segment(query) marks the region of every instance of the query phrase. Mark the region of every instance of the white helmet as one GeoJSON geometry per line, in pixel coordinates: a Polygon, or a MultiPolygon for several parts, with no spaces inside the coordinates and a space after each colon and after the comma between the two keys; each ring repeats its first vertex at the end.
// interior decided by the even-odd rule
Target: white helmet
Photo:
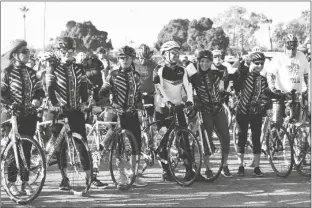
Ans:
{"type": "Polygon", "coordinates": [[[47,52],[41,51],[37,54],[39,55],[37,56],[40,62],[41,60],[41,62],[44,61],[45,61],[54,57],[54,54],[51,52],[47,52]]]}
{"type": "Polygon", "coordinates": [[[162,55],[167,51],[177,48],[178,49],[180,49],[180,47],[178,43],[174,41],[168,41],[166,42],[162,45],[160,49],[161,55],[162,55]]]}
{"type": "Polygon", "coordinates": [[[87,57],[86,53],[82,52],[79,52],[76,57],[76,62],[81,64],[86,58],[87,57]]]}
{"type": "Polygon", "coordinates": [[[256,52],[260,52],[263,53],[264,51],[264,49],[263,48],[259,46],[256,46],[252,48],[252,53],[256,52]]]}

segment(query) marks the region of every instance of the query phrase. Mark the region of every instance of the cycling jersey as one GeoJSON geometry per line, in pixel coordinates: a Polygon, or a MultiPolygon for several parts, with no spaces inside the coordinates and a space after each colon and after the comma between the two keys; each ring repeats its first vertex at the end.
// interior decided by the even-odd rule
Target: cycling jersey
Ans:
{"type": "Polygon", "coordinates": [[[56,63],[47,65],[46,80],[46,84],[48,92],[49,97],[53,106],[55,106],[58,104],[61,106],[65,105],[71,108],[78,108],[81,102],[87,102],[88,98],[87,85],[87,79],[84,70],[80,64],[68,63],[65,64],[61,63],[56,63]]]}
{"type": "Polygon", "coordinates": [[[174,66],[174,68],[171,68],[166,65],[164,66],[158,65],[155,69],[153,75],[153,81],[155,85],[156,89],[155,107],[163,107],[166,102],[169,101],[176,105],[178,105],[182,103],[183,94],[183,90],[185,90],[187,95],[187,101],[193,102],[192,87],[188,79],[187,74],[184,68],[177,65],[174,66]]]}
{"type": "Polygon", "coordinates": [[[14,66],[12,65],[1,71],[1,98],[12,103],[14,102],[18,104],[21,104],[26,106],[30,106],[33,99],[37,99],[39,100],[45,96],[40,80],[36,78],[36,72],[30,68],[25,65],[19,66],[14,66]]]}
{"type": "Polygon", "coordinates": [[[197,71],[197,70],[193,64],[189,64],[187,68],[190,77],[190,81],[196,92],[198,100],[201,105],[203,111],[212,112],[213,108],[213,103],[221,102],[220,90],[219,89],[219,84],[221,80],[226,80],[227,78],[227,74],[225,70],[223,71],[214,69],[214,70],[210,69],[206,72],[202,71],[197,71]]]}
{"type": "Polygon", "coordinates": [[[243,82],[241,86],[241,89],[235,89],[240,91],[240,96],[237,107],[237,114],[261,114],[263,113],[260,108],[260,104],[264,104],[268,101],[267,98],[274,98],[278,99],[281,97],[274,93],[268,88],[268,84],[266,78],[257,73],[251,72],[246,75],[247,76],[245,80],[240,80],[243,82]]]}
{"type": "Polygon", "coordinates": [[[224,87],[225,91],[227,89],[229,84],[228,77],[228,71],[227,67],[221,64],[222,65],[216,66],[213,62],[211,66],[211,71],[224,82],[224,87]]]}
{"type": "Polygon", "coordinates": [[[120,68],[113,70],[108,76],[106,81],[100,90],[99,95],[100,97],[104,97],[108,98],[111,91],[113,97],[112,101],[123,109],[126,110],[132,109],[136,109],[136,104],[140,101],[141,97],[139,90],[141,85],[140,81],[140,77],[139,73],[135,71],[132,67],[124,70],[120,66],[120,68]]]}
{"type": "Polygon", "coordinates": [[[93,86],[101,87],[103,84],[102,74],[101,72],[104,68],[103,64],[99,59],[95,58],[89,58],[83,62],[87,78],[89,79],[93,86]]]}
{"type": "Polygon", "coordinates": [[[269,87],[273,90],[280,90],[286,92],[291,92],[291,90],[296,89],[297,92],[302,92],[303,79],[308,77],[308,73],[310,69],[310,66],[306,58],[302,52],[297,51],[296,56],[292,58],[287,57],[284,53],[279,54],[274,57],[268,67],[268,79],[269,87]]]}
{"type": "Polygon", "coordinates": [[[155,90],[153,82],[153,72],[157,65],[155,62],[148,60],[145,65],[139,64],[141,63],[136,63],[135,66],[136,71],[140,74],[141,82],[141,86],[140,91],[142,92],[146,92],[149,94],[153,94],[155,90]]]}

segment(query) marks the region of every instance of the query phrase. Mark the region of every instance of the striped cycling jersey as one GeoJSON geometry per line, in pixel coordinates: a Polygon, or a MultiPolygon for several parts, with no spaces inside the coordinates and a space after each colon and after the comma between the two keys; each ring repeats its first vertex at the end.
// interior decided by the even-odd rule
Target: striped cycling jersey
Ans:
{"type": "MultiPolygon", "coordinates": [[[[202,111],[209,112],[211,112],[213,103],[217,103],[221,102],[221,98],[220,94],[219,85],[220,81],[223,80],[228,79],[226,75],[228,74],[223,71],[211,70],[209,68],[209,70],[205,72],[201,71],[198,71],[190,76],[190,81],[197,94],[197,101],[201,103],[202,111]]],[[[195,67],[190,64],[188,67],[188,71],[192,71],[191,67],[195,67]]]]}
{"type": "Polygon", "coordinates": [[[237,114],[256,114],[260,113],[252,110],[252,106],[254,106],[262,104],[266,102],[268,98],[279,98],[276,94],[270,91],[268,87],[267,79],[263,76],[257,73],[250,72],[247,76],[245,80],[243,80],[243,83],[242,88],[240,91],[240,97],[238,103],[237,110],[237,114]]]}
{"type": "Polygon", "coordinates": [[[140,98],[139,90],[141,85],[140,80],[140,76],[138,72],[131,68],[123,70],[120,66],[120,68],[113,70],[108,76],[101,89],[100,88],[99,96],[108,98],[110,93],[111,93],[113,97],[112,101],[119,106],[124,110],[136,109],[136,105],[140,98]]]}
{"type": "Polygon", "coordinates": [[[88,98],[87,87],[87,79],[82,65],[72,63],[66,64],[59,63],[55,63],[48,66],[46,74],[46,86],[48,91],[48,95],[50,99],[53,106],[58,104],[61,106],[65,106],[72,108],[78,108],[81,102],[86,102],[88,98]]]}
{"type": "Polygon", "coordinates": [[[9,102],[13,103],[13,102],[27,106],[30,106],[33,99],[37,99],[39,100],[44,97],[44,93],[41,82],[36,78],[36,72],[32,69],[24,65],[20,66],[15,66],[11,65],[1,71],[1,98],[9,102]]]}

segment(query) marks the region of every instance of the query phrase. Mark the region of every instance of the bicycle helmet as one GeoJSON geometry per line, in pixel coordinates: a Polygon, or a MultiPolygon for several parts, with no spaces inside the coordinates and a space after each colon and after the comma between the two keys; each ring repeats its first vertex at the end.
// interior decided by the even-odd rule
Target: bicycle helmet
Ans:
{"type": "Polygon", "coordinates": [[[161,55],[162,55],[167,51],[169,51],[173,49],[180,49],[180,47],[178,43],[174,41],[168,41],[166,42],[162,45],[160,49],[161,55]]]}
{"type": "Polygon", "coordinates": [[[117,56],[126,55],[130,56],[130,57],[134,58],[136,57],[136,53],[134,49],[133,48],[128,46],[123,46],[125,47],[122,47],[118,50],[117,55],[117,56]]]}
{"type": "Polygon", "coordinates": [[[213,55],[221,55],[222,57],[222,53],[223,54],[221,50],[215,50],[211,51],[213,55]]]}
{"type": "Polygon", "coordinates": [[[201,58],[207,58],[212,61],[213,59],[213,55],[211,51],[207,50],[201,50],[203,51],[199,51],[196,56],[196,57],[199,62],[201,58]]]}
{"type": "Polygon", "coordinates": [[[56,39],[55,48],[59,49],[63,48],[61,49],[74,49],[76,48],[76,44],[73,38],[69,37],[60,37],[56,39]]]}
{"type": "Polygon", "coordinates": [[[298,41],[296,37],[292,34],[287,34],[283,39],[283,41],[286,46],[287,47],[296,48],[298,45],[298,41]]]}
{"type": "Polygon", "coordinates": [[[139,47],[138,52],[138,54],[137,52],[139,58],[141,58],[150,59],[153,54],[153,50],[152,52],[149,47],[147,45],[143,44],[142,43],[139,47]]]}
{"type": "Polygon", "coordinates": [[[248,57],[248,61],[250,62],[259,61],[265,61],[265,55],[261,52],[253,52],[255,53],[251,53],[248,57]]]}

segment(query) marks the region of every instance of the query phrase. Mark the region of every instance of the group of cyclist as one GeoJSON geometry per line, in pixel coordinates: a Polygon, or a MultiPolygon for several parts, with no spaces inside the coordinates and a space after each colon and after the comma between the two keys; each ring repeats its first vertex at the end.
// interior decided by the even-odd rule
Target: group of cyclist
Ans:
{"type": "MultiPolygon", "coordinates": [[[[1,99],[19,107],[18,116],[18,130],[21,135],[28,137],[34,137],[37,119],[36,113],[28,113],[27,109],[31,106],[39,107],[44,99],[48,100],[49,110],[44,116],[44,120],[50,120],[56,117],[67,117],[71,130],[81,134],[84,140],[87,140],[85,125],[86,121],[85,112],[91,105],[110,106],[122,109],[124,113],[119,116],[121,127],[130,131],[135,136],[138,146],[138,150],[131,158],[133,165],[140,158],[141,140],[141,123],[137,109],[142,109],[142,102],[155,105],[147,111],[150,117],[163,121],[157,124],[158,131],[164,126],[168,128],[171,122],[168,118],[172,106],[184,106],[176,109],[177,118],[180,126],[187,128],[189,118],[196,116],[197,111],[201,111],[208,136],[212,136],[213,128],[217,129],[220,134],[223,145],[224,162],[222,172],[225,177],[232,177],[227,161],[230,150],[230,134],[227,117],[222,103],[226,102],[224,96],[231,80],[238,97],[238,102],[236,110],[236,119],[238,130],[238,154],[239,158],[238,175],[244,176],[244,151],[249,123],[252,132],[253,152],[255,160],[254,176],[264,176],[259,167],[261,148],[260,140],[262,120],[266,110],[270,108],[270,97],[281,100],[289,98],[288,94],[294,89],[307,96],[308,84],[308,75],[310,68],[308,60],[304,53],[298,51],[298,40],[294,35],[288,34],[284,39],[284,52],[273,58],[267,70],[267,77],[261,75],[266,58],[261,48],[257,47],[248,55],[246,60],[242,60],[234,74],[228,74],[228,68],[223,64],[225,53],[217,48],[210,50],[200,50],[195,54],[196,60],[180,62],[179,58],[181,46],[175,41],[167,41],[161,46],[160,51],[165,63],[159,65],[151,59],[153,53],[147,45],[142,44],[136,52],[132,47],[126,46],[120,48],[117,53],[118,64],[114,67],[105,57],[106,50],[100,46],[93,55],[88,55],[81,53],[75,58],[75,41],[69,37],[57,38],[54,51],[40,54],[41,62],[39,66],[35,66],[35,61],[31,56],[25,40],[15,40],[10,43],[3,58],[10,60],[10,65],[1,70],[1,99]],[[304,79],[306,87],[304,92],[302,87],[304,79]],[[37,67],[37,72],[33,69],[37,67]]],[[[103,187],[107,186],[90,173],[91,162],[85,154],[87,150],[78,142],[77,146],[80,154],[87,181],[91,180],[94,187],[103,187]]],[[[165,160],[168,156],[166,145],[170,132],[167,132],[156,151],[157,155],[165,160]]],[[[22,190],[30,195],[33,191],[28,182],[29,174],[25,173],[22,177],[22,190]]],[[[168,181],[173,180],[167,163],[161,162],[163,180],[168,181]]],[[[111,125],[101,144],[101,149],[105,148],[114,131],[111,125]]],[[[192,178],[194,173],[190,161],[185,161],[186,174],[185,179],[192,178]]],[[[121,167],[118,182],[120,187],[126,184],[127,174],[121,167]]],[[[210,177],[212,173],[209,167],[209,154],[204,154],[204,161],[206,169],[205,176],[210,177]]],[[[11,193],[20,194],[15,185],[16,177],[11,177],[9,187],[11,193]]],[[[68,178],[64,174],[59,189],[64,190],[69,190],[68,178]]],[[[117,121],[117,115],[112,111],[108,111],[104,121],[117,121]]],[[[59,123],[54,125],[51,129],[52,136],[57,137],[62,127],[59,123]]],[[[29,165],[31,147],[27,144],[23,144],[25,156],[29,165]]],[[[146,182],[138,176],[135,182],[136,186],[146,186],[146,182]]],[[[10,116],[5,110],[1,110],[1,121],[7,120],[10,116]]],[[[276,113],[282,123],[285,109],[278,109],[276,113]]],[[[64,167],[64,161],[60,161],[60,149],[56,154],[59,167],[64,167]]],[[[16,170],[13,166],[9,171],[12,176],[16,170]]]]}

